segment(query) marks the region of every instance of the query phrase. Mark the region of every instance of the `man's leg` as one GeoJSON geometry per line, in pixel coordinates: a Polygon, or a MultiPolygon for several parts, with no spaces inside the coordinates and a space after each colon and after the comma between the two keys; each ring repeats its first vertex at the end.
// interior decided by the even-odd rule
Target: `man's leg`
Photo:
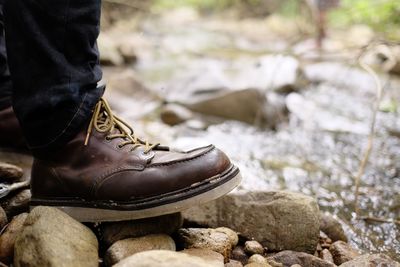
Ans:
{"type": "Polygon", "coordinates": [[[4,32],[4,15],[3,11],[4,5],[5,0],[0,0],[0,110],[6,109],[11,106],[12,85],[11,80],[10,73],[8,68],[5,39],[4,32]]]}
{"type": "Polygon", "coordinates": [[[239,170],[230,161],[224,153],[211,145],[186,152],[170,151],[168,147],[152,144],[138,138],[130,127],[114,114],[105,100],[100,98],[104,90],[96,88],[101,76],[96,41],[99,32],[100,0],[9,0],[6,6],[6,25],[7,49],[14,88],[13,103],[29,144],[34,151],[34,160],[31,176],[32,206],[56,206],[80,221],[108,221],[152,217],[175,212],[215,199],[229,192],[240,182],[239,170]]]}
{"type": "Polygon", "coordinates": [[[99,64],[99,57],[96,42],[99,32],[101,0],[8,0],[5,6],[5,25],[9,63],[14,87],[13,98],[13,106],[31,150],[37,155],[60,147],[74,137],[91,116],[91,111],[103,93],[103,89],[99,88],[97,84],[101,77],[101,70],[99,64]]]}

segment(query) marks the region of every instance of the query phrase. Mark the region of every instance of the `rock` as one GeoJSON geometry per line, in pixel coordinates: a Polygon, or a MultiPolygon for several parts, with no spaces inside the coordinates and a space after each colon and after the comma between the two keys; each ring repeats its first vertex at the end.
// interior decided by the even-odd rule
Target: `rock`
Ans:
{"type": "Polygon", "coordinates": [[[113,266],[114,267],[170,267],[172,266],[177,267],[185,267],[189,266],[194,267],[214,267],[210,263],[198,257],[189,255],[185,253],[181,253],[177,252],[161,250],[155,250],[151,251],[147,251],[138,253],[125,259],[113,266]]]}
{"type": "Polygon", "coordinates": [[[111,266],[132,255],[141,252],[151,250],[167,250],[176,251],[175,241],[169,236],[164,234],[155,234],[136,238],[131,238],[118,241],[111,246],[106,252],[104,258],[105,262],[107,266],[111,266]]]}
{"type": "Polygon", "coordinates": [[[191,102],[181,103],[192,111],[208,115],[216,116],[228,119],[240,121],[261,126],[268,125],[268,118],[265,109],[267,102],[266,96],[260,91],[255,89],[246,89],[242,90],[221,90],[217,92],[207,92],[199,94],[191,99],[191,102]]]}
{"type": "Polygon", "coordinates": [[[243,264],[241,262],[234,260],[231,259],[228,263],[225,264],[225,267],[243,267],[243,264]]]}
{"type": "Polygon", "coordinates": [[[302,266],[298,264],[295,264],[290,267],[302,267],[302,266]]]}
{"type": "Polygon", "coordinates": [[[30,189],[26,189],[17,193],[5,201],[2,205],[5,211],[9,217],[11,217],[20,213],[29,211],[29,204],[31,197],[31,193],[30,189]]]}
{"type": "Polygon", "coordinates": [[[124,61],[124,60],[119,51],[117,45],[113,39],[109,36],[105,34],[101,34],[98,39],[98,45],[100,53],[100,63],[105,66],[118,66],[123,65],[124,61]]]}
{"type": "Polygon", "coordinates": [[[267,259],[265,259],[262,255],[256,254],[253,255],[249,258],[248,263],[256,263],[260,265],[261,266],[266,267],[270,267],[269,263],[268,263],[267,259]]]}
{"type": "Polygon", "coordinates": [[[342,267],[358,267],[362,266],[375,267],[400,267],[400,263],[393,261],[390,257],[383,254],[374,254],[370,255],[363,255],[356,258],[341,265],[339,266],[342,267]]]}
{"type": "Polygon", "coordinates": [[[177,231],[182,225],[183,221],[182,217],[180,213],[173,214],[167,215],[151,218],[149,218],[131,221],[114,222],[110,223],[104,223],[101,225],[102,231],[102,238],[104,243],[108,247],[119,240],[130,238],[139,237],[152,234],[165,234],[169,235],[177,231]]]}
{"type": "Polygon", "coordinates": [[[18,236],[15,243],[14,256],[14,264],[16,267],[25,266],[69,266],[73,267],[80,266],[89,266],[98,267],[98,242],[93,232],[88,228],[57,209],[49,207],[37,207],[28,215],[24,223],[24,229],[18,236]]]}
{"type": "Polygon", "coordinates": [[[3,228],[8,222],[7,215],[3,208],[1,206],[0,209],[0,234],[1,232],[1,231],[3,228]]]}
{"type": "Polygon", "coordinates": [[[199,248],[210,249],[223,255],[226,263],[228,262],[231,254],[232,248],[231,240],[229,239],[228,235],[222,232],[218,231],[214,229],[190,228],[183,228],[178,231],[178,238],[186,249],[191,248],[199,248]]]}
{"type": "Polygon", "coordinates": [[[322,259],[328,262],[334,263],[333,257],[331,253],[328,249],[323,249],[320,254],[321,259],[322,259]]]}
{"type": "Polygon", "coordinates": [[[0,162],[0,182],[15,182],[19,180],[23,175],[23,171],[22,168],[19,167],[14,165],[2,162],[0,162]]]}
{"type": "Polygon", "coordinates": [[[349,245],[349,244],[342,241],[336,241],[331,245],[330,250],[331,253],[333,257],[334,262],[336,265],[340,265],[357,257],[360,256],[360,253],[349,245]]]}
{"type": "Polygon", "coordinates": [[[201,258],[207,262],[211,265],[217,267],[224,267],[224,258],[221,254],[208,249],[186,249],[181,252],[187,254],[201,258]]]}
{"type": "Polygon", "coordinates": [[[342,241],[347,242],[348,240],[342,227],[342,226],[339,221],[334,218],[333,216],[328,213],[321,213],[320,216],[320,230],[326,234],[333,242],[341,240],[342,241]]]}
{"type": "Polygon", "coordinates": [[[231,258],[242,263],[243,265],[247,264],[248,260],[248,257],[244,250],[244,248],[240,246],[236,246],[232,251],[232,253],[231,258]]]}
{"type": "Polygon", "coordinates": [[[258,240],[264,246],[272,251],[289,250],[301,251],[313,253],[316,249],[319,238],[319,209],[315,199],[301,194],[281,191],[261,192],[242,192],[238,191],[205,205],[194,207],[184,212],[184,218],[200,225],[207,225],[211,227],[222,226],[226,226],[242,234],[245,238],[258,240]]]}
{"type": "Polygon", "coordinates": [[[217,232],[221,232],[226,234],[230,240],[232,247],[232,248],[236,246],[238,244],[239,240],[238,234],[234,231],[226,227],[219,227],[215,229],[217,232]]]}
{"type": "Polygon", "coordinates": [[[250,255],[257,254],[262,254],[264,253],[264,249],[262,245],[259,242],[255,241],[246,241],[245,244],[244,249],[246,253],[250,255]]]}
{"type": "Polygon", "coordinates": [[[5,228],[4,232],[0,235],[0,262],[2,262],[6,264],[11,264],[13,260],[14,252],[14,247],[15,241],[18,235],[22,230],[23,229],[23,225],[28,215],[27,213],[23,213],[14,217],[11,221],[9,225],[5,228]]]}
{"type": "Polygon", "coordinates": [[[313,267],[335,267],[335,264],[325,261],[319,258],[309,254],[301,252],[289,251],[283,251],[278,253],[271,257],[271,259],[277,262],[282,263],[284,267],[289,267],[295,264],[298,264],[302,266],[313,267]]]}
{"type": "Polygon", "coordinates": [[[180,105],[174,104],[169,104],[165,106],[162,109],[160,116],[161,116],[161,120],[165,123],[172,126],[177,125],[184,122],[189,120],[193,117],[193,113],[191,111],[184,107],[180,105]]]}
{"type": "Polygon", "coordinates": [[[138,58],[136,52],[136,47],[129,43],[125,42],[118,45],[117,48],[121,57],[122,57],[125,64],[132,64],[137,62],[138,58]]]}
{"type": "Polygon", "coordinates": [[[268,263],[273,267],[283,267],[285,266],[281,263],[279,263],[272,259],[271,258],[267,258],[268,263]]]}
{"type": "Polygon", "coordinates": [[[264,56],[258,59],[256,63],[248,67],[246,66],[242,66],[242,70],[234,77],[234,84],[235,88],[256,88],[262,90],[262,91],[271,90],[282,93],[288,93],[297,90],[302,84],[301,77],[302,79],[302,72],[299,61],[295,57],[280,55],[267,55],[269,56],[264,56]]]}
{"type": "Polygon", "coordinates": [[[247,267],[270,267],[269,263],[268,265],[264,265],[256,262],[251,262],[253,263],[250,263],[244,266],[247,267]]]}

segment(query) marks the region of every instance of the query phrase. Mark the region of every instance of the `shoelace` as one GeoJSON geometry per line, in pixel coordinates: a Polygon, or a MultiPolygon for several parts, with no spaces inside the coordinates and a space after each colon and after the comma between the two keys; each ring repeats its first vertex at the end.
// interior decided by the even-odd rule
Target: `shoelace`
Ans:
{"type": "Polygon", "coordinates": [[[148,153],[155,147],[159,146],[159,144],[152,144],[147,141],[142,140],[138,138],[135,134],[133,130],[126,122],[114,115],[108,103],[105,99],[101,98],[95,107],[94,112],[89,125],[85,141],[85,146],[87,146],[92,132],[94,127],[99,133],[110,133],[106,137],[107,140],[111,140],[119,138],[125,140],[119,144],[118,147],[121,148],[128,145],[132,145],[131,151],[141,146],[145,147],[144,153],[148,153]],[[118,133],[112,134],[116,128],[120,132],[118,133]]]}

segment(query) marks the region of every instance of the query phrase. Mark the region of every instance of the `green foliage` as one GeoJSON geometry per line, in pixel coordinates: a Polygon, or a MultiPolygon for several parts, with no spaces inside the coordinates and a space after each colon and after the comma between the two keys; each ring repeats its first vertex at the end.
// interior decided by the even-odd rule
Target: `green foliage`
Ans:
{"type": "Polygon", "coordinates": [[[342,0],[342,7],[331,14],[331,20],[337,25],[347,25],[357,23],[364,23],[369,25],[378,30],[385,31],[391,27],[400,26],[400,0],[342,0]]]}

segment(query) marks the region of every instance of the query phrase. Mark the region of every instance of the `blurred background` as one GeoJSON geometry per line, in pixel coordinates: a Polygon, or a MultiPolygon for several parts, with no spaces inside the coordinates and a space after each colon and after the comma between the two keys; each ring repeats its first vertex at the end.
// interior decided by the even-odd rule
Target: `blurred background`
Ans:
{"type": "Polygon", "coordinates": [[[316,197],[322,210],[335,214],[344,225],[352,245],[370,252],[383,252],[400,261],[400,226],[394,222],[378,222],[356,218],[354,205],[355,197],[355,179],[368,147],[368,138],[374,138],[371,154],[361,177],[359,200],[360,215],[400,221],[400,121],[399,117],[400,85],[400,0],[156,0],[150,1],[128,0],[104,0],[102,32],[99,42],[104,68],[104,82],[108,85],[107,95],[115,110],[130,122],[140,134],[158,142],[182,149],[204,144],[213,143],[225,151],[242,170],[244,181],[237,190],[292,190],[316,197]],[[376,126],[372,126],[376,115],[376,126]]]}

